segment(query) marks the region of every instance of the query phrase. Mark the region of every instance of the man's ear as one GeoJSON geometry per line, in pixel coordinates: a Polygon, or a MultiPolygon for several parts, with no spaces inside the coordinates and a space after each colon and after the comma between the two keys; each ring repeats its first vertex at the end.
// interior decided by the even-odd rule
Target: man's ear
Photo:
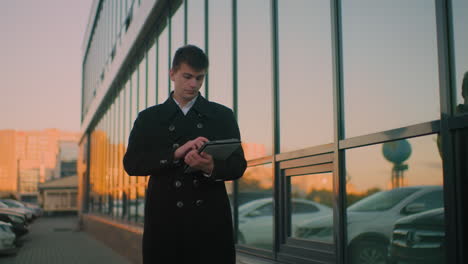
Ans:
{"type": "Polygon", "coordinates": [[[175,81],[175,77],[176,69],[175,71],[172,67],[170,70],[170,74],[169,72],[170,76],[170,79],[173,81],[175,81]]]}

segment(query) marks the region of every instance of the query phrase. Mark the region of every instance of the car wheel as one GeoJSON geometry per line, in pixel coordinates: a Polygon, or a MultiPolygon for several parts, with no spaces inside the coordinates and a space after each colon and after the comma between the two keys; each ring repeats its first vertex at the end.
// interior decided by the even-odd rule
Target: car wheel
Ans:
{"type": "Polygon", "coordinates": [[[352,251],[350,252],[351,258],[351,264],[385,264],[387,256],[387,246],[379,242],[361,242],[352,248],[352,251]]]}

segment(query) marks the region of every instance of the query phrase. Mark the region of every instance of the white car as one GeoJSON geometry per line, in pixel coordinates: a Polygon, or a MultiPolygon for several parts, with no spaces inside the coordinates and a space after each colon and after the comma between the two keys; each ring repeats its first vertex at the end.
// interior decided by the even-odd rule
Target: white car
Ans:
{"type": "Polygon", "coordinates": [[[13,226],[9,223],[5,223],[7,222],[0,221],[0,254],[9,254],[14,253],[16,252],[16,248],[15,244],[16,236],[13,232],[11,228],[13,226]]]}
{"type": "MultiPolygon", "coordinates": [[[[370,263],[384,263],[387,256],[387,250],[395,222],[401,218],[409,215],[437,208],[443,207],[443,190],[442,186],[411,186],[385,191],[378,192],[367,197],[351,205],[347,210],[347,236],[349,248],[349,255],[353,264],[370,263]]],[[[305,222],[301,225],[297,226],[295,233],[297,237],[314,240],[333,242],[333,216],[332,214],[305,222]]]]}
{"type": "MultiPolygon", "coordinates": [[[[238,239],[240,244],[243,244],[263,248],[271,249],[273,242],[273,217],[274,213],[273,206],[273,202],[272,198],[262,198],[245,203],[239,207],[239,226],[238,239]]],[[[292,199],[292,223],[300,222],[320,216],[324,215],[328,215],[332,213],[332,209],[326,206],[309,200],[301,199],[292,199]]]]}

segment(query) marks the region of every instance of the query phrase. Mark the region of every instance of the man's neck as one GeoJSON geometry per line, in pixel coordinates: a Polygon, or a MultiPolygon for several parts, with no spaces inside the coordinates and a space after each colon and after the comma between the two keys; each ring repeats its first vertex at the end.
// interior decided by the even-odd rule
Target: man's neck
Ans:
{"type": "Polygon", "coordinates": [[[191,100],[188,101],[183,99],[184,98],[177,98],[177,97],[174,93],[172,97],[181,108],[187,105],[191,100]]]}

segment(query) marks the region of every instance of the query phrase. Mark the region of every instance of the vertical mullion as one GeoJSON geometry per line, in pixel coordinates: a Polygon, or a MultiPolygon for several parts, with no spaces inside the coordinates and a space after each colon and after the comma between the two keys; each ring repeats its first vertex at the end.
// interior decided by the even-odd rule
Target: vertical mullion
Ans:
{"type": "Polygon", "coordinates": [[[274,181],[274,190],[273,197],[275,202],[273,223],[274,227],[274,242],[273,253],[276,260],[276,255],[280,248],[281,241],[286,238],[284,231],[284,223],[281,219],[282,208],[284,208],[285,202],[284,196],[282,196],[282,182],[281,172],[277,163],[276,162],[276,154],[279,153],[279,139],[280,135],[279,122],[279,113],[280,109],[279,98],[279,53],[278,46],[279,48],[278,23],[279,23],[278,16],[278,0],[271,0],[271,19],[272,53],[272,78],[273,100],[272,104],[273,124],[272,128],[273,130],[273,146],[274,152],[272,157],[272,161],[274,181]]]}
{"type": "Polygon", "coordinates": [[[159,76],[158,72],[159,62],[159,36],[158,36],[155,41],[155,61],[155,73],[154,71],[155,77],[155,90],[156,88],[155,95],[155,100],[156,104],[159,104],[158,100],[159,88],[159,76]]]}
{"type": "Polygon", "coordinates": [[[453,115],[454,93],[454,71],[455,67],[453,61],[451,62],[450,58],[454,58],[453,49],[453,34],[450,34],[450,28],[449,13],[451,9],[449,1],[443,1],[435,0],[438,56],[439,74],[440,108],[441,106],[441,122],[440,137],[442,138],[443,168],[444,198],[446,239],[447,246],[445,246],[447,263],[463,263],[463,238],[459,229],[463,225],[461,217],[459,213],[463,210],[461,202],[463,189],[455,172],[457,158],[454,154],[454,143],[453,135],[449,128],[449,119],[453,115]]]}
{"type": "Polygon", "coordinates": [[[182,3],[184,10],[184,45],[187,45],[188,35],[188,2],[187,0],[183,0],[183,3],[182,3]]]}
{"type": "MultiPolygon", "coordinates": [[[[172,40],[171,42],[172,34],[172,14],[171,16],[172,11],[171,10],[172,6],[170,5],[169,4],[168,11],[168,15],[167,19],[168,27],[168,68],[170,72],[171,66],[171,56],[172,50],[171,46],[172,40]]],[[[170,91],[171,85],[171,80],[168,80],[168,93],[170,97],[171,89],[170,91]]],[[[169,78],[168,76],[165,77],[169,78]]]]}
{"type": "Polygon", "coordinates": [[[346,208],[346,188],[345,179],[346,175],[344,150],[340,150],[339,146],[339,142],[344,136],[344,126],[343,99],[343,66],[342,33],[342,13],[340,0],[332,0],[330,6],[331,14],[331,30],[332,50],[333,72],[333,86],[334,108],[334,152],[333,173],[334,213],[334,238],[336,253],[335,252],[337,263],[346,263],[347,255],[346,247],[347,243],[346,208]]]}
{"type": "MultiPolygon", "coordinates": [[[[204,10],[204,21],[205,41],[205,52],[208,57],[209,57],[209,8],[208,10],[209,4],[209,0],[204,0],[204,5],[205,3],[204,10]]],[[[207,75],[205,78],[205,96],[208,100],[209,98],[209,79],[207,75]]],[[[209,71],[208,74],[209,76],[209,71]]]]}
{"type": "MultiPolygon", "coordinates": [[[[232,32],[232,69],[233,73],[232,78],[233,84],[232,88],[233,98],[233,110],[236,121],[238,118],[238,112],[237,87],[238,83],[237,80],[238,76],[237,67],[237,0],[232,0],[232,26],[231,24],[232,32]]],[[[239,187],[239,180],[235,180],[233,185],[233,189],[234,211],[233,209],[234,217],[234,224],[235,228],[234,237],[236,242],[238,241],[237,232],[239,229],[238,215],[239,215],[238,211],[239,201],[238,203],[239,187]]]]}
{"type": "Polygon", "coordinates": [[[232,50],[232,55],[233,77],[233,108],[234,114],[237,120],[238,114],[238,100],[237,96],[238,92],[238,83],[237,79],[238,75],[237,45],[238,32],[237,31],[237,0],[232,0],[232,50]]]}

